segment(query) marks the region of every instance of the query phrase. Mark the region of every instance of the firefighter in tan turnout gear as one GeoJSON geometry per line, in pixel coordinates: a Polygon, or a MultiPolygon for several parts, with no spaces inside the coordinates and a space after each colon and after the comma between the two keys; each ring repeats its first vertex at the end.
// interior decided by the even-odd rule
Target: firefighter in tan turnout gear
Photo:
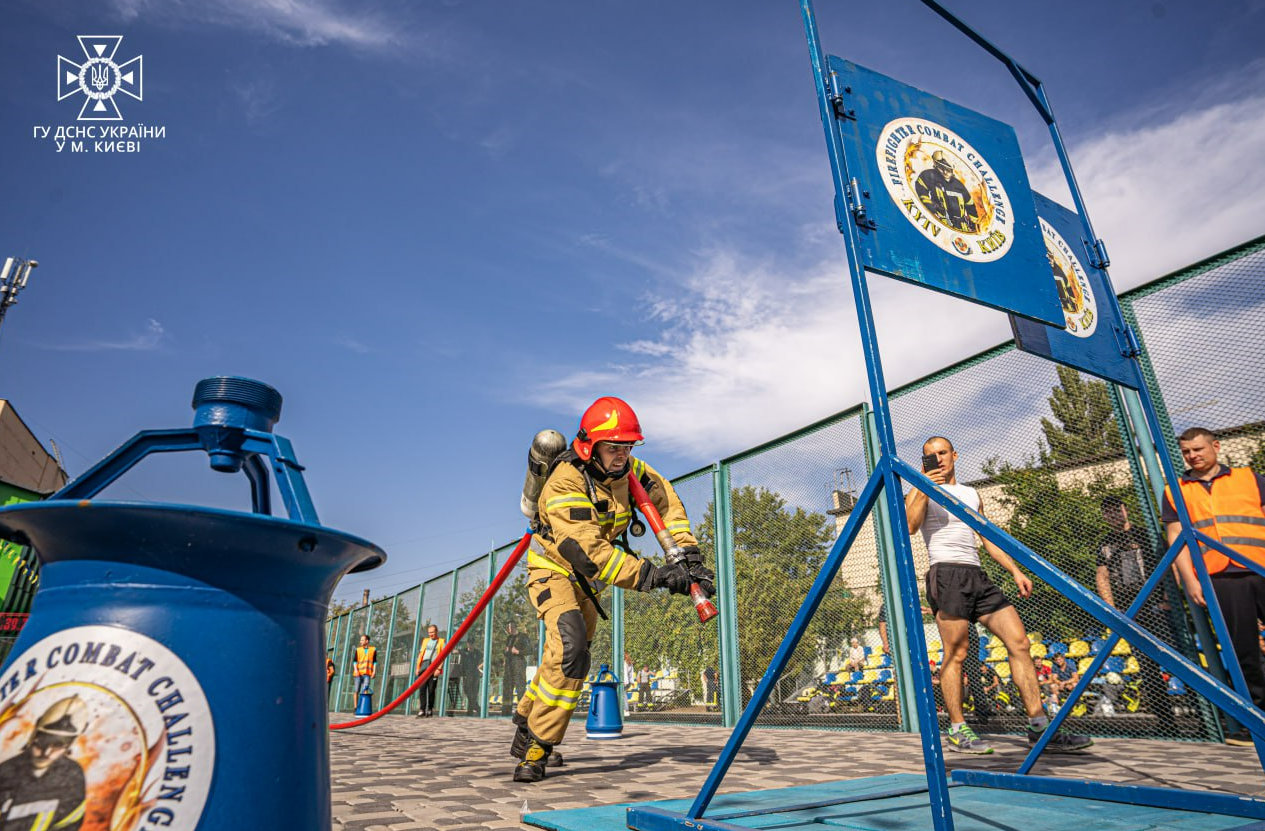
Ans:
{"type": "Polygon", "coordinates": [[[543,465],[535,474],[546,477],[535,504],[534,535],[527,556],[529,597],[546,629],[542,662],[513,718],[517,729],[510,752],[520,760],[514,772],[514,781],[535,782],[545,777],[546,765],[562,763],[553,747],[562,741],[590,667],[590,646],[601,610],[599,594],[607,586],[648,591],[661,588],[688,596],[690,583],[697,582],[708,596],[714,594],[713,574],[704,565],[684,507],[669,482],[645,463],[631,457],[631,449],[644,441],[638,420],[630,405],[615,397],[598,399],[582,416],[579,431],[569,447],[551,460],[540,459],[534,443],[530,463],[543,465]],[[626,532],[634,516],[627,478],[630,471],[637,476],[662,516],[665,525],[686,555],[684,563],[659,566],[628,551],[626,532]]]}

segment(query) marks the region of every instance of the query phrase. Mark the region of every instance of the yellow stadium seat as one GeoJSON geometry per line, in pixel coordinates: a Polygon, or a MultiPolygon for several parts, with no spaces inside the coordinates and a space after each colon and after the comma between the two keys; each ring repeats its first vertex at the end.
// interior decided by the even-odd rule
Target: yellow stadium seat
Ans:
{"type": "Polygon", "coordinates": [[[1123,640],[1119,640],[1111,651],[1111,655],[1116,656],[1125,656],[1133,654],[1129,645],[1129,644],[1123,640]]]}
{"type": "Polygon", "coordinates": [[[1085,673],[1093,662],[1093,658],[1088,656],[1080,659],[1076,670],[1080,673],[1085,673]]]}
{"type": "Polygon", "coordinates": [[[1030,654],[1035,659],[1039,659],[1044,658],[1047,654],[1047,647],[1042,643],[1033,643],[1030,648],[1030,654]]]}
{"type": "Polygon", "coordinates": [[[1027,636],[1030,642],[1034,644],[1039,643],[1043,643],[1044,639],[1042,634],[1038,632],[1029,632],[1027,636]]]}
{"type": "Polygon", "coordinates": [[[1001,662],[994,667],[994,669],[997,674],[1003,681],[1009,679],[1011,676],[1011,669],[1008,662],[1001,662]]]}
{"type": "Polygon", "coordinates": [[[1004,646],[998,646],[990,648],[988,656],[986,660],[989,662],[1004,661],[1009,657],[1006,649],[1004,646]]]}
{"type": "Polygon", "coordinates": [[[1089,655],[1089,645],[1087,641],[1077,639],[1071,642],[1068,646],[1067,656],[1071,658],[1081,658],[1089,655]]]}
{"type": "Polygon", "coordinates": [[[1207,668],[1208,666],[1206,657],[1202,652],[1199,655],[1200,662],[1203,667],[1207,668]]]}
{"type": "Polygon", "coordinates": [[[884,653],[878,652],[873,652],[867,659],[865,665],[866,668],[878,668],[883,663],[884,653]]]}
{"type": "Polygon", "coordinates": [[[1122,673],[1126,675],[1140,673],[1140,668],[1136,657],[1131,655],[1126,659],[1122,673]]]}
{"type": "Polygon", "coordinates": [[[993,634],[985,646],[990,649],[996,648],[1004,645],[1000,638],[993,634]]]}
{"type": "Polygon", "coordinates": [[[872,683],[876,681],[878,677],[878,670],[874,669],[868,669],[863,672],[862,683],[872,683]]]}

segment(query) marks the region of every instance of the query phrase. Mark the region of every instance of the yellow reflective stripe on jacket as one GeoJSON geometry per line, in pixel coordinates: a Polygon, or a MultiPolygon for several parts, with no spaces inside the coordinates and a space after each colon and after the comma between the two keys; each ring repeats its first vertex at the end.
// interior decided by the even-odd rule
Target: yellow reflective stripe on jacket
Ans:
{"type": "Polygon", "coordinates": [[[628,552],[619,546],[615,546],[614,552],[597,576],[597,580],[605,584],[609,584],[614,577],[619,571],[628,556],[628,552]]]}
{"type": "MultiPolygon", "coordinates": [[[[1260,494],[1253,471],[1247,468],[1231,468],[1228,473],[1220,473],[1206,484],[1200,481],[1183,479],[1180,483],[1192,524],[1203,534],[1226,545],[1258,564],[1265,565],[1265,511],[1260,502],[1260,494]]],[[[1205,563],[1210,573],[1217,574],[1225,570],[1231,562],[1230,558],[1201,543],[1205,563]]],[[[1166,488],[1165,494],[1171,503],[1171,491],[1166,488]]]]}
{"type": "Polygon", "coordinates": [[[571,572],[572,571],[530,548],[527,553],[527,562],[529,568],[541,568],[556,572],[566,577],[571,578],[571,572]]]}
{"type": "Polygon", "coordinates": [[[370,675],[373,670],[373,666],[376,661],[376,647],[370,646],[368,647],[357,647],[355,651],[355,670],[354,674],[359,676],[370,675]]]}
{"type": "Polygon", "coordinates": [[[539,700],[546,705],[566,710],[574,710],[578,705],[582,690],[567,690],[557,688],[540,679],[536,691],[539,700]]]}
{"type": "Polygon", "coordinates": [[[645,463],[639,459],[633,458],[631,463],[632,467],[632,473],[639,479],[645,472],[645,463]]]}
{"type": "Polygon", "coordinates": [[[691,533],[690,523],[686,520],[666,523],[665,528],[671,533],[682,532],[691,533]]]}
{"type": "Polygon", "coordinates": [[[579,492],[568,492],[555,497],[546,502],[546,511],[568,506],[579,506],[593,508],[593,504],[587,494],[579,492]]]}

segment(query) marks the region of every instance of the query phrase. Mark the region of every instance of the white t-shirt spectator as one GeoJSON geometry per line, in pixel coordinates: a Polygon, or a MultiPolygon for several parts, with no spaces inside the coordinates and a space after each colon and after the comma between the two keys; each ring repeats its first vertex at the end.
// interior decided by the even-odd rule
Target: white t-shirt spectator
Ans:
{"type": "MultiPolygon", "coordinates": [[[[952,515],[933,500],[928,500],[925,518],[920,529],[928,551],[931,566],[941,563],[980,566],[975,532],[965,523],[952,515]]],[[[979,512],[980,500],[978,492],[972,487],[959,484],[946,484],[940,486],[973,511],[979,512]]]]}

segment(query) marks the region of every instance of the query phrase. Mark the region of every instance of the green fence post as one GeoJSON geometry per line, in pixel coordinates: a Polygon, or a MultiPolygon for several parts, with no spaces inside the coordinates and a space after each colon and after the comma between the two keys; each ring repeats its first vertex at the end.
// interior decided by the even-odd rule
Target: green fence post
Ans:
{"type": "MultiPolygon", "coordinates": [[[[493,664],[492,652],[493,646],[493,627],[496,597],[492,596],[484,612],[485,626],[483,649],[483,670],[480,681],[480,697],[479,718],[488,718],[490,686],[490,677],[493,664]]],[[[496,549],[489,551],[488,585],[489,587],[497,574],[496,549]]]]}
{"type": "Polygon", "coordinates": [[[720,655],[720,685],[722,722],[725,727],[736,726],[741,710],[741,686],[736,595],[736,570],[734,559],[732,515],[731,517],[729,466],[723,461],[715,464],[713,475],[714,507],[713,513],[716,566],[718,616],[718,643],[720,655]]]}
{"type": "MultiPolygon", "coordinates": [[[[1161,429],[1165,431],[1162,448],[1155,445],[1145,422],[1139,396],[1134,390],[1122,389],[1122,402],[1128,411],[1133,433],[1138,442],[1154,495],[1154,505],[1163,505],[1165,481],[1157,459],[1157,453],[1163,452],[1169,455],[1178,471],[1186,468],[1180,454],[1168,444],[1175,432],[1145,343],[1144,335],[1138,322],[1131,298],[1120,297],[1120,305],[1127,324],[1133,328],[1140,348],[1138,358],[1144,379],[1152,398],[1161,429]]],[[[1206,610],[1187,604],[1198,642],[1202,645],[1208,672],[1226,685],[1230,683],[1218,651],[1206,645],[1217,643],[1206,610]]],[[[1215,741],[1223,740],[1220,721],[1215,715],[1211,704],[1200,697],[1200,710],[1209,738],[1215,741]]],[[[1166,534],[1156,509],[1151,517],[1158,538],[1166,540],[1166,534]]],[[[1231,732],[1237,731],[1239,725],[1231,720],[1231,732]]]]}
{"type": "MultiPolygon", "coordinates": [[[[415,616],[415,628],[413,644],[409,665],[409,685],[416,680],[414,676],[416,664],[420,647],[422,627],[422,613],[426,592],[426,584],[424,581],[419,587],[419,594],[417,608],[415,616]]],[[[405,704],[405,710],[406,714],[410,713],[414,699],[411,697],[405,704]]]]}
{"type": "MultiPolygon", "coordinates": [[[[340,632],[344,617],[350,619],[350,613],[345,612],[334,620],[334,649],[333,656],[336,668],[338,668],[340,654],[338,650],[339,644],[343,644],[345,649],[345,633],[340,632]],[[342,633],[343,638],[339,638],[342,633]]],[[[334,687],[332,700],[328,702],[330,712],[337,711],[337,704],[342,693],[343,680],[346,674],[345,667],[337,676],[338,680],[334,687]]]]}
{"type": "MultiPolygon", "coordinates": [[[[620,588],[614,588],[612,593],[611,610],[612,651],[611,662],[611,670],[619,677],[621,684],[621,695],[625,695],[628,679],[624,678],[625,631],[624,626],[625,592],[620,588]]],[[[622,702],[627,699],[621,698],[621,713],[622,711],[622,702]]]]}
{"type": "Polygon", "coordinates": [[[379,679],[375,679],[380,694],[378,702],[379,708],[390,701],[385,697],[389,694],[389,686],[393,644],[393,634],[399,599],[398,593],[392,597],[391,617],[389,621],[383,665],[384,675],[379,679]]]}
{"type": "MultiPolygon", "coordinates": [[[[899,581],[895,579],[896,569],[896,552],[886,499],[877,499],[872,518],[879,560],[881,587],[887,612],[888,640],[899,686],[898,704],[901,716],[900,730],[917,734],[920,728],[908,648],[909,636],[905,628],[904,616],[899,612],[903,607],[899,581]]],[[[867,472],[872,475],[875,462],[880,456],[878,434],[872,409],[867,403],[862,405],[862,428],[867,472]]]]}
{"type": "MultiPolygon", "coordinates": [[[[452,636],[454,627],[454,620],[458,596],[459,572],[460,568],[452,570],[452,586],[450,594],[450,601],[445,638],[445,645],[452,636]]],[[[446,695],[449,684],[449,677],[452,664],[452,660],[446,660],[439,681],[439,686],[437,706],[437,714],[441,717],[446,716],[446,695]]],[[[453,657],[450,652],[449,658],[453,657]]]]}

